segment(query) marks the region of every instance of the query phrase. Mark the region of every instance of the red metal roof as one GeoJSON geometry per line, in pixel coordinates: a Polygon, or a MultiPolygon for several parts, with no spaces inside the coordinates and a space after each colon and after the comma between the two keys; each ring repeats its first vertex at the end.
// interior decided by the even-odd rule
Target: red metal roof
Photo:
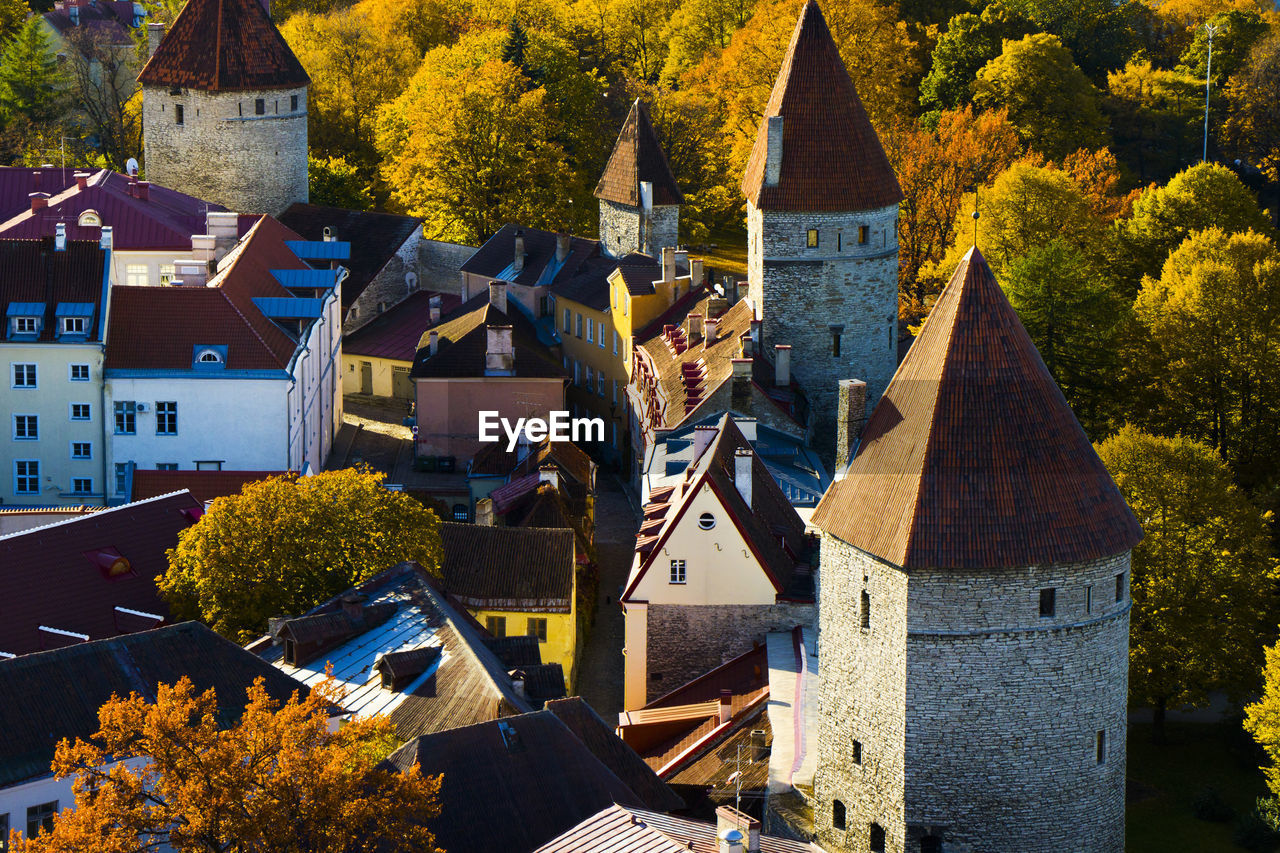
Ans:
{"type": "Polygon", "coordinates": [[[186,510],[201,509],[201,505],[186,491],[0,537],[0,631],[0,652],[24,654],[74,643],[74,638],[39,630],[41,626],[87,635],[94,641],[156,624],[143,624],[114,609],[120,607],[168,618],[168,609],[158,595],[155,579],[167,569],[166,550],[177,545],[178,534],[193,522],[186,510]],[[128,560],[130,573],[110,578],[101,566],[85,554],[113,548],[128,560]]]}
{"type": "Polygon", "coordinates": [[[671,171],[667,158],[642,102],[636,99],[625,121],[595,192],[595,197],[634,207],[640,206],[639,182],[650,182],[653,186],[653,205],[673,205],[683,203],[684,198],[671,171]]]}
{"type": "Polygon", "coordinates": [[[875,131],[853,85],[817,3],[809,0],[800,15],[761,123],[742,184],[743,193],[759,208],[793,210],[870,210],[898,203],[904,196],[875,131]],[[783,149],[780,175],[776,186],[765,186],[769,117],[783,117],[783,149]]]}
{"type": "Polygon", "coordinates": [[[962,260],[865,427],[858,451],[843,479],[833,484],[816,509],[811,523],[856,547],[904,568],[987,569],[1082,561],[1117,554],[1132,548],[1143,534],[981,254],[974,247],[962,260]]]}
{"type": "Polygon", "coordinates": [[[310,84],[308,75],[258,0],[189,0],[139,75],[138,80],[144,85],[183,87],[211,91],[293,88],[310,84]]]}
{"type": "Polygon", "coordinates": [[[430,326],[430,298],[440,296],[442,316],[447,315],[461,305],[461,298],[455,294],[420,291],[414,293],[368,323],[343,338],[343,352],[349,354],[384,358],[412,363],[422,336],[430,326]]]}
{"type": "Polygon", "coordinates": [[[132,500],[136,501],[184,490],[189,491],[196,500],[205,503],[220,497],[238,495],[246,484],[277,476],[287,475],[292,472],[274,471],[203,471],[189,470],[165,471],[138,469],[133,473],[132,486],[132,500]]]}

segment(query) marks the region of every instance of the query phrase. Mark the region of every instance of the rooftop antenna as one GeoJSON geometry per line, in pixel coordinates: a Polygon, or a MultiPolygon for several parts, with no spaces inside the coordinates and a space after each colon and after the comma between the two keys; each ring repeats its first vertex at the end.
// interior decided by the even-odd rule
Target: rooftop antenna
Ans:
{"type": "Polygon", "coordinates": [[[971,214],[973,221],[973,246],[976,247],[978,240],[978,222],[980,215],[978,208],[978,189],[976,185],[970,185],[965,189],[974,194],[974,208],[971,214]]]}
{"type": "Polygon", "coordinates": [[[1208,51],[1206,69],[1206,84],[1205,107],[1204,129],[1202,157],[1202,163],[1207,161],[1207,143],[1209,123],[1210,92],[1211,80],[1212,48],[1213,38],[1222,27],[1213,25],[1206,22],[1204,28],[1208,35],[1208,51]]]}

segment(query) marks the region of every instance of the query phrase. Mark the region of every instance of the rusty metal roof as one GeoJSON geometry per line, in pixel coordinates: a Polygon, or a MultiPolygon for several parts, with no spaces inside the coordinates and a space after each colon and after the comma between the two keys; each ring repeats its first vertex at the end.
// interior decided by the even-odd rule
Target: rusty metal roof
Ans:
{"type": "Polygon", "coordinates": [[[811,523],[858,548],[904,568],[986,569],[1081,561],[1117,554],[1133,547],[1143,534],[981,254],[974,247],[962,260],[868,422],[846,476],[827,491],[811,523]]]}

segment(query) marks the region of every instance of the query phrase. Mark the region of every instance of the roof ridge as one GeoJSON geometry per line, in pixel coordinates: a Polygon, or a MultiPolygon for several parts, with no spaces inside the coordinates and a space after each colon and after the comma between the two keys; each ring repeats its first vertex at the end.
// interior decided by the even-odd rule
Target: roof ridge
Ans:
{"type": "Polygon", "coordinates": [[[192,501],[198,504],[187,488],[176,491],[141,500],[110,507],[91,513],[85,513],[75,517],[6,534],[0,535],[0,542],[47,529],[88,519],[97,519],[112,512],[137,507],[148,503],[155,502],[174,497],[185,493],[192,498],[192,501]]]}

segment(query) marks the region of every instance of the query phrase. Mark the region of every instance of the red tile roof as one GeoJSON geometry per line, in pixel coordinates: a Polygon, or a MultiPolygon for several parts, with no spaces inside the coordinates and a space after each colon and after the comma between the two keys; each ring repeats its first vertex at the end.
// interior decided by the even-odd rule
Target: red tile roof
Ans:
{"type": "MultiPolygon", "coordinates": [[[[352,333],[343,337],[343,353],[412,362],[418,349],[419,340],[430,325],[430,298],[440,296],[442,315],[449,314],[461,304],[461,298],[455,294],[417,291],[352,333]]],[[[346,285],[344,280],[344,303],[346,285]]]]}
{"type": "Polygon", "coordinates": [[[792,210],[869,210],[895,204],[903,199],[903,193],[845,67],[816,1],[809,0],[801,13],[761,123],[742,184],[744,193],[758,208],[792,210]],[[775,186],[765,186],[769,117],[783,117],[783,152],[779,180],[775,186]]]}
{"type": "Polygon", "coordinates": [[[0,279],[0,318],[7,312],[9,303],[44,303],[44,316],[39,341],[54,341],[59,330],[56,312],[58,304],[63,302],[91,304],[95,307],[94,315],[89,319],[89,341],[98,341],[102,315],[101,303],[107,271],[105,267],[106,255],[97,242],[68,240],[65,251],[56,251],[52,237],[41,240],[0,239],[0,267],[5,273],[0,279]]]}
{"type": "Polygon", "coordinates": [[[258,0],[189,0],[137,78],[144,85],[181,87],[209,91],[250,90],[302,87],[310,83],[308,75],[258,0]]]}
{"type": "Polygon", "coordinates": [[[238,495],[246,484],[276,476],[286,475],[291,472],[267,471],[200,471],[192,470],[162,471],[138,469],[133,473],[132,488],[132,500],[136,501],[184,490],[189,491],[196,500],[205,503],[220,497],[238,495]]]}
{"type": "Polygon", "coordinates": [[[644,105],[638,98],[634,103],[625,121],[595,192],[595,197],[633,207],[640,207],[639,182],[650,182],[653,186],[653,205],[674,205],[683,203],[684,197],[678,186],[644,105]]]}
{"type": "Polygon", "coordinates": [[[41,626],[88,635],[91,641],[154,626],[155,622],[116,611],[117,606],[167,618],[168,609],[158,594],[155,579],[167,569],[166,550],[176,546],[179,534],[193,523],[192,511],[203,507],[186,491],[0,537],[0,635],[0,652],[19,655],[70,644],[74,638],[39,630],[41,626]],[[100,552],[117,553],[128,561],[129,573],[108,578],[107,569],[94,555],[100,552]]]}
{"type": "Polygon", "coordinates": [[[986,569],[1081,561],[1109,556],[1131,549],[1141,538],[1141,530],[979,251],[974,247],[962,260],[866,425],[859,449],[844,478],[832,485],[815,512],[811,523],[854,546],[903,568],[986,569]]]}

